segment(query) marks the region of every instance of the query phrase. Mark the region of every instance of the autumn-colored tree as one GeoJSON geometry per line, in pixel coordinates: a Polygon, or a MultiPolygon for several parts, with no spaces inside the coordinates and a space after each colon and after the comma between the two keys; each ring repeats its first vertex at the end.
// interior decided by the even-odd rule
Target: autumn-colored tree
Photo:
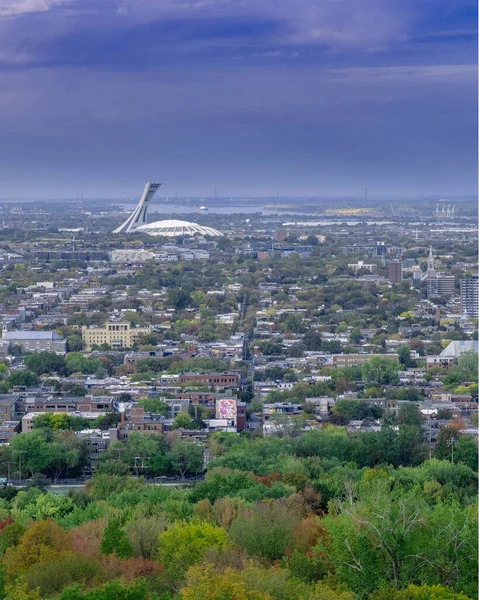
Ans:
{"type": "Polygon", "coordinates": [[[185,571],[188,567],[201,560],[206,550],[213,547],[221,548],[226,544],[227,538],[226,531],[220,527],[216,527],[207,522],[193,520],[189,522],[179,522],[175,523],[165,531],[161,533],[158,538],[158,557],[160,564],[164,564],[167,569],[174,569],[178,571],[185,571]]]}
{"type": "Polygon", "coordinates": [[[165,516],[159,516],[153,517],[134,519],[127,524],[125,529],[132,551],[135,556],[141,556],[147,559],[153,559],[156,557],[158,542],[158,535],[165,530],[168,523],[165,516]]]}
{"type": "Polygon", "coordinates": [[[248,589],[246,584],[240,577],[237,571],[229,568],[221,573],[214,571],[211,565],[192,567],[188,572],[186,586],[181,590],[180,595],[181,600],[271,600],[271,595],[248,589]]]}
{"type": "Polygon", "coordinates": [[[25,533],[16,547],[11,547],[7,549],[4,560],[8,573],[11,574],[19,573],[34,565],[47,562],[56,559],[63,552],[72,550],[72,540],[68,533],[55,522],[51,520],[45,520],[34,524],[25,533]]]}
{"type": "Polygon", "coordinates": [[[3,555],[8,547],[16,546],[22,537],[26,530],[24,526],[17,522],[14,522],[4,526],[0,532],[0,555],[3,555]]]}
{"type": "Polygon", "coordinates": [[[291,544],[294,530],[298,523],[297,515],[287,510],[285,506],[279,503],[267,502],[263,504],[257,504],[249,513],[239,517],[231,524],[230,536],[233,541],[253,556],[260,556],[269,560],[277,560],[282,558],[286,550],[291,544]]]}
{"type": "Polygon", "coordinates": [[[156,562],[142,557],[134,557],[126,559],[122,559],[114,554],[103,556],[99,559],[99,565],[101,566],[103,581],[110,581],[116,579],[123,579],[131,581],[135,579],[147,577],[162,570],[156,562]]]}
{"type": "Polygon", "coordinates": [[[5,600],[41,600],[41,598],[39,590],[29,590],[27,584],[24,580],[20,579],[11,585],[7,585],[5,589],[5,600]]]}
{"type": "Polygon", "coordinates": [[[70,535],[72,539],[72,547],[74,552],[84,556],[94,557],[100,555],[100,547],[107,524],[107,519],[98,519],[96,520],[88,521],[81,525],[70,530],[70,535]]]}
{"type": "Polygon", "coordinates": [[[213,512],[213,506],[208,498],[204,498],[197,502],[194,506],[194,515],[197,519],[214,523],[215,519],[213,512]]]}
{"type": "Polygon", "coordinates": [[[406,588],[401,590],[389,589],[382,589],[374,592],[369,596],[370,600],[472,600],[463,593],[456,593],[449,588],[439,585],[429,586],[425,585],[421,586],[414,585],[410,585],[406,588]]]}
{"type": "Polygon", "coordinates": [[[30,590],[39,590],[42,597],[50,597],[60,592],[66,587],[75,584],[85,585],[90,584],[100,575],[101,571],[100,565],[96,559],[82,556],[71,552],[61,554],[55,559],[32,566],[25,574],[25,579],[30,590]]]}

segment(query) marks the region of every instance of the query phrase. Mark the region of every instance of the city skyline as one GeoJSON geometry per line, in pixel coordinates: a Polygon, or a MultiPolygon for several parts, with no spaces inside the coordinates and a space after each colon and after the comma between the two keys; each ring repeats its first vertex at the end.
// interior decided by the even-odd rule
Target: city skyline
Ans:
{"type": "Polygon", "coordinates": [[[212,196],[215,186],[221,195],[238,196],[301,196],[360,196],[367,186],[372,196],[473,195],[477,188],[477,28],[477,5],[467,0],[455,2],[382,1],[302,2],[181,2],[70,0],[0,0],[0,111],[2,182],[0,198],[97,197],[137,196],[138,186],[147,180],[162,180],[164,196],[212,196]]]}

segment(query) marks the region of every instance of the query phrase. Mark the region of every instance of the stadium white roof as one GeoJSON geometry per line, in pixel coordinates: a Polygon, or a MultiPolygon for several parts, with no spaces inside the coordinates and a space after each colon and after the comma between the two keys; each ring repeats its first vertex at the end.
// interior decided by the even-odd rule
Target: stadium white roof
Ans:
{"type": "Polygon", "coordinates": [[[477,340],[453,340],[449,344],[440,354],[441,357],[457,358],[464,352],[469,351],[473,351],[478,353],[479,348],[479,344],[477,340]]]}
{"type": "Polygon", "coordinates": [[[163,220],[140,226],[134,231],[143,232],[153,236],[175,237],[182,236],[192,236],[196,235],[216,237],[224,235],[216,229],[209,227],[200,225],[196,223],[179,220],[163,220]]]}

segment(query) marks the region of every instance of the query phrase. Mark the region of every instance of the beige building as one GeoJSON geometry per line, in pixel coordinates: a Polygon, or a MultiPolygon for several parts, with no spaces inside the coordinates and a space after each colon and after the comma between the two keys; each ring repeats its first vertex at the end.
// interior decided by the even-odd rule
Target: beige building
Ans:
{"type": "Polygon", "coordinates": [[[128,348],[132,348],[138,338],[151,332],[151,327],[132,327],[129,322],[107,322],[104,327],[92,327],[82,326],[82,337],[86,350],[91,350],[92,346],[99,346],[106,343],[111,349],[128,348]]]}

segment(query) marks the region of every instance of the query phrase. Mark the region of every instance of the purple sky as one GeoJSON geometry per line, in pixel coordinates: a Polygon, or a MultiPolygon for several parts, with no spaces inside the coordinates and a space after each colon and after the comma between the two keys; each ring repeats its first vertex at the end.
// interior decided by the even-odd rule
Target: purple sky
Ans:
{"type": "Polygon", "coordinates": [[[473,0],[0,0],[0,198],[84,197],[138,196],[145,180],[161,180],[163,195],[212,196],[216,187],[220,195],[330,195],[361,195],[366,185],[371,197],[425,194],[475,194],[477,185],[477,8],[473,0]]]}

